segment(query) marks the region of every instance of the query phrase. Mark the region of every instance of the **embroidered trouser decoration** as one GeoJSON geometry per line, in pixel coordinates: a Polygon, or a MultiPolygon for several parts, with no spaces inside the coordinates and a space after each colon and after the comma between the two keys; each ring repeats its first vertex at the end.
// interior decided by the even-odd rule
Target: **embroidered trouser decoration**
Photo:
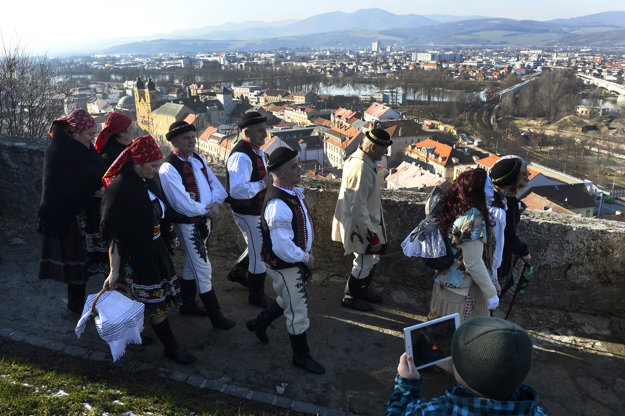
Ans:
{"type": "Polygon", "coordinates": [[[354,253],[355,258],[353,264],[351,275],[358,280],[367,278],[373,268],[380,260],[380,256],[376,254],[366,254],[354,253]]]}
{"type": "Polygon", "coordinates": [[[286,319],[287,332],[292,335],[297,335],[303,333],[308,329],[310,322],[308,317],[307,300],[307,283],[297,267],[275,270],[267,267],[267,275],[271,278],[274,291],[278,295],[276,301],[280,307],[284,309],[284,315],[286,319]]]}
{"type": "Polygon", "coordinates": [[[249,215],[244,215],[232,212],[235,221],[242,233],[246,243],[249,259],[248,272],[254,274],[260,274],[265,272],[266,268],[261,256],[262,244],[261,221],[259,216],[249,215]]]}
{"type": "Polygon", "coordinates": [[[181,244],[185,251],[186,255],[186,262],[182,277],[185,280],[196,280],[200,294],[212,290],[212,267],[207,255],[206,244],[207,239],[210,232],[210,224],[208,219],[205,224],[190,224],[178,223],[174,224],[175,229],[181,244]]]}

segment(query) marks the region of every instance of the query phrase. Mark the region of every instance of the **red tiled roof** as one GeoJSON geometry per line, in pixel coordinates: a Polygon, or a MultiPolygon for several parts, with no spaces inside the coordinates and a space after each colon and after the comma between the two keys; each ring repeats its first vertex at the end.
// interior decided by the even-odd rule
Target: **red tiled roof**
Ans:
{"type": "Polygon", "coordinates": [[[353,117],[356,113],[353,111],[348,109],[342,108],[338,108],[334,113],[334,115],[340,118],[349,118],[353,117]]]}
{"type": "Polygon", "coordinates": [[[487,157],[482,159],[481,159],[476,162],[479,165],[481,165],[489,169],[500,159],[500,157],[496,155],[491,155],[487,157]]]}
{"type": "Polygon", "coordinates": [[[273,127],[280,128],[285,127],[289,127],[297,125],[296,123],[290,122],[288,122],[283,120],[273,127]]]}
{"type": "Polygon", "coordinates": [[[236,137],[236,136],[232,135],[234,136],[228,136],[223,139],[219,144],[219,146],[228,150],[232,150],[233,146],[233,142],[236,137]]]}
{"type": "Polygon", "coordinates": [[[341,141],[331,136],[327,138],[326,139],[326,143],[335,147],[343,149],[347,149],[350,145],[356,138],[357,137],[351,137],[345,136],[346,140],[341,141]]]}
{"type": "Polygon", "coordinates": [[[327,127],[331,127],[332,125],[331,121],[328,120],[320,117],[315,117],[314,119],[310,120],[313,124],[327,127]]]}
{"type": "Polygon", "coordinates": [[[536,194],[532,192],[522,199],[522,201],[527,207],[527,209],[534,210],[539,210],[541,211],[550,210],[554,212],[577,216],[579,216],[579,214],[573,212],[561,206],[556,203],[551,201],[546,198],[536,194]]]}
{"type": "Polygon", "coordinates": [[[270,136],[269,132],[268,134],[269,138],[265,140],[265,143],[260,147],[264,150],[266,150],[269,146],[269,145],[275,141],[278,136],[270,136]]]}
{"type": "Polygon", "coordinates": [[[450,161],[450,156],[452,151],[452,147],[448,145],[438,142],[428,138],[414,145],[409,146],[405,149],[408,151],[415,154],[420,154],[418,149],[422,148],[426,148],[434,147],[434,151],[428,154],[428,159],[434,163],[444,166],[450,161]],[[414,149],[410,148],[415,145],[414,149]]]}
{"type": "Polygon", "coordinates": [[[407,120],[400,120],[396,121],[382,122],[380,127],[387,131],[392,138],[398,137],[415,136],[423,136],[428,134],[423,130],[422,130],[419,124],[413,121],[407,120]]]}
{"type": "MultiPolygon", "coordinates": [[[[496,155],[491,155],[487,157],[482,159],[481,159],[476,162],[479,165],[481,165],[489,169],[491,169],[496,162],[500,159],[500,157],[496,155]]],[[[529,180],[531,180],[541,173],[529,167],[528,168],[529,176],[529,180]]]]}
{"type": "Polygon", "coordinates": [[[204,141],[208,140],[211,135],[216,132],[217,132],[218,128],[217,127],[209,126],[208,126],[198,139],[200,141],[204,141]]]}
{"type": "Polygon", "coordinates": [[[376,102],[372,103],[370,107],[364,112],[374,117],[379,118],[385,113],[391,109],[387,106],[376,102]]]}
{"type": "Polygon", "coordinates": [[[189,124],[193,124],[194,123],[198,116],[195,114],[190,114],[183,120],[189,124]]]}
{"type": "Polygon", "coordinates": [[[287,90],[275,89],[268,89],[265,91],[265,95],[268,96],[281,96],[283,97],[289,94],[287,90]]]}

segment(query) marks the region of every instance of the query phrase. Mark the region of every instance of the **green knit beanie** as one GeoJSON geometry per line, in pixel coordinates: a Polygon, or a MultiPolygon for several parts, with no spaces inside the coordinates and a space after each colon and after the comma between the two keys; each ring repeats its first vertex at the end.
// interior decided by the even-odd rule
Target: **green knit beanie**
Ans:
{"type": "Polygon", "coordinates": [[[465,322],[455,331],[452,342],[452,359],[457,372],[471,388],[487,397],[502,401],[508,400],[518,388],[529,372],[532,362],[532,343],[528,334],[518,325],[498,318],[488,317],[477,317],[465,322]]]}

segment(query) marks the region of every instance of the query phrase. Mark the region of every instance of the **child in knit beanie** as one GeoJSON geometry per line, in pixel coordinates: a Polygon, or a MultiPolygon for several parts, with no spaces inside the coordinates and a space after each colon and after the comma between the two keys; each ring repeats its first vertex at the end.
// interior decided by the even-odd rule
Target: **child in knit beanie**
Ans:
{"type": "Polygon", "coordinates": [[[404,353],[400,358],[395,389],[388,406],[386,415],[436,415],[451,414],[474,415],[546,415],[545,411],[538,405],[538,395],[532,387],[521,384],[529,372],[532,362],[532,342],[526,331],[516,324],[495,317],[476,317],[465,322],[455,331],[452,341],[452,358],[456,385],[446,391],[445,395],[428,400],[419,399],[419,391],[423,378],[416,369],[413,360],[404,353]]]}

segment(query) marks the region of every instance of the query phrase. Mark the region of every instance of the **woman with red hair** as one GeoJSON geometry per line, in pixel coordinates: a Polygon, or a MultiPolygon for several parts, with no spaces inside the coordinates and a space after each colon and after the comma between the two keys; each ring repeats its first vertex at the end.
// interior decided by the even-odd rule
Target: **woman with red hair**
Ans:
{"type": "Polygon", "coordinates": [[[443,195],[441,201],[442,206],[439,217],[439,229],[442,235],[446,235],[451,243],[451,249],[455,256],[455,262],[445,270],[437,271],[428,318],[433,319],[455,313],[459,313],[462,321],[477,316],[489,316],[489,310],[498,307],[500,287],[493,279],[493,252],[495,243],[492,228],[492,222],[489,215],[488,206],[493,197],[493,184],[484,169],[472,169],[462,173],[443,195]]]}

